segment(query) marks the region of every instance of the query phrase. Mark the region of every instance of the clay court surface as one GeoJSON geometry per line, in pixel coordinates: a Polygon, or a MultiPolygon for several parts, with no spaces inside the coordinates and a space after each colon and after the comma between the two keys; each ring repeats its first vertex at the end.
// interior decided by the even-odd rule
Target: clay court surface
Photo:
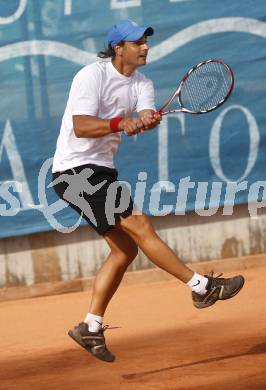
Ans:
{"type": "Polygon", "coordinates": [[[121,287],[112,301],[106,316],[106,323],[121,328],[107,331],[106,336],[109,347],[116,355],[116,361],[110,364],[96,360],[67,336],[68,329],[82,319],[87,311],[90,293],[85,292],[0,303],[0,321],[1,339],[0,362],[0,389],[33,390],[52,389],[61,390],[98,389],[105,390],[121,389],[125,390],[224,389],[266,389],[266,306],[265,302],[266,280],[266,268],[256,268],[242,271],[246,279],[246,283],[239,295],[229,301],[219,302],[211,308],[199,310],[192,307],[189,289],[174,280],[140,285],[121,287]]]}

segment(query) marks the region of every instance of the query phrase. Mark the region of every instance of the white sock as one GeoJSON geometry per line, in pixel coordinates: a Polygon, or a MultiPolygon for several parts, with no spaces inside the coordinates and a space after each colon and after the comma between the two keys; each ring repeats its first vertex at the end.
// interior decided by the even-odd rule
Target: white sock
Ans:
{"type": "Polygon", "coordinates": [[[103,318],[104,317],[100,316],[90,313],[88,313],[84,320],[84,322],[88,324],[88,328],[90,332],[97,332],[102,328],[103,318]]]}
{"type": "Polygon", "coordinates": [[[191,279],[187,282],[187,284],[192,290],[193,291],[201,295],[203,295],[207,292],[206,287],[206,286],[208,282],[208,278],[206,278],[206,277],[196,273],[195,272],[191,279]]]}

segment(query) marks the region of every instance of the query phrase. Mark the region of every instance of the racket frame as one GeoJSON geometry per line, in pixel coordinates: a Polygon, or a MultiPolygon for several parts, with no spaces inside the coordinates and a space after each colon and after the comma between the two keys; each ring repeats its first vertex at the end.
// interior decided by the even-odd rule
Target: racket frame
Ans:
{"type": "Polygon", "coordinates": [[[213,59],[209,59],[201,62],[196,65],[189,70],[182,79],[178,87],[175,91],[172,96],[160,109],[158,113],[162,116],[172,113],[184,112],[185,113],[195,114],[197,115],[207,113],[216,109],[222,105],[226,101],[230,95],[233,89],[234,85],[234,77],[233,72],[229,65],[222,60],[213,59]],[[226,68],[231,81],[230,86],[225,97],[216,105],[212,107],[207,110],[197,111],[193,111],[185,108],[182,102],[181,97],[182,88],[185,82],[192,72],[193,72],[198,68],[210,62],[214,62],[219,63],[226,68]],[[178,109],[172,109],[165,111],[164,110],[177,98],[180,108],[178,109]]]}

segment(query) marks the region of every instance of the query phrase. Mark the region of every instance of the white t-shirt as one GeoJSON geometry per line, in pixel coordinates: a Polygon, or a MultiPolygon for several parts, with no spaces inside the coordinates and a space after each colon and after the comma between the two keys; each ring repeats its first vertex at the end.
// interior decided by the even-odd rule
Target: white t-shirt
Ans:
{"type": "Polygon", "coordinates": [[[138,112],[145,109],[151,109],[155,110],[154,99],[154,90],[152,81],[148,79],[140,72],[136,71],[129,77],[124,76],[117,71],[111,62],[100,61],[86,66],[78,72],[74,78],[71,88],[67,104],[62,121],[52,168],[53,172],[63,171],[78,166],[90,163],[92,164],[106,166],[112,168],[114,167],[113,158],[120,142],[120,133],[113,133],[97,138],[90,137],[84,138],[77,138],[74,133],[72,115],[86,115],[95,116],[104,119],[109,119],[120,116],[130,116],[134,111],[138,112]]]}

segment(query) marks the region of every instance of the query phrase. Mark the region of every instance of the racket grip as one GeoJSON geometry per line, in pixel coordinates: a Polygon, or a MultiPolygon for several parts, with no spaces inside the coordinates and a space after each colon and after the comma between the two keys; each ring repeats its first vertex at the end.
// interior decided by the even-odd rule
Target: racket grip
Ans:
{"type": "Polygon", "coordinates": [[[158,111],[154,112],[153,116],[156,118],[158,118],[162,116],[162,112],[161,111],[158,111]]]}

